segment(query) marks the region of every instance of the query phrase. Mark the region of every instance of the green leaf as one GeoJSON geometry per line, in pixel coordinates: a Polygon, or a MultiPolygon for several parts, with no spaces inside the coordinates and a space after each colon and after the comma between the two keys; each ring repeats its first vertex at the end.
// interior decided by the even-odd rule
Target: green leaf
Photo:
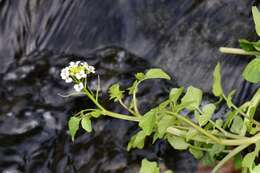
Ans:
{"type": "Polygon", "coordinates": [[[260,51],[260,41],[257,41],[256,43],[255,41],[253,45],[254,47],[257,51],[260,51]]]}
{"type": "Polygon", "coordinates": [[[95,118],[99,118],[102,114],[102,111],[98,109],[96,109],[90,113],[91,116],[95,118]]]}
{"type": "Polygon", "coordinates": [[[113,100],[114,98],[114,101],[118,101],[122,99],[123,97],[123,91],[120,91],[120,87],[118,83],[114,84],[109,88],[110,100],[113,100]]]}
{"type": "Polygon", "coordinates": [[[163,137],[168,127],[172,126],[173,124],[174,126],[175,118],[172,116],[168,115],[164,115],[159,121],[157,125],[158,127],[158,137],[161,138],[163,137]]]}
{"type": "Polygon", "coordinates": [[[186,93],[181,100],[181,104],[189,103],[191,103],[187,105],[186,108],[190,110],[194,110],[199,107],[199,106],[201,102],[202,96],[202,91],[199,89],[192,86],[188,87],[188,88],[186,93]]]}
{"type": "Polygon", "coordinates": [[[141,80],[143,80],[145,76],[144,73],[140,72],[141,73],[138,73],[135,75],[136,79],[140,81],[141,80]]]}
{"type": "Polygon", "coordinates": [[[246,51],[255,51],[254,42],[250,42],[250,41],[244,39],[240,39],[239,42],[241,48],[246,51]]]}
{"type": "Polygon", "coordinates": [[[243,76],[245,79],[246,80],[253,83],[257,83],[260,82],[260,58],[256,58],[250,62],[246,67],[243,72],[243,76]]]}
{"type": "Polygon", "coordinates": [[[189,128],[189,129],[186,135],[186,141],[188,141],[193,138],[198,134],[198,131],[193,128],[189,128]]]}
{"type": "Polygon", "coordinates": [[[252,8],[252,12],[255,25],[255,29],[258,36],[260,37],[260,13],[256,6],[253,6],[252,8]]]}
{"type": "Polygon", "coordinates": [[[128,144],[127,148],[128,152],[131,148],[135,148],[142,149],[144,146],[146,135],[144,132],[145,131],[139,131],[138,133],[131,137],[131,138],[128,144]]]}
{"type": "Polygon", "coordinates": [[[232,90],[228,95],[226,102],[227,102],[227,105],[230,109],[232,107],[233,103],[232,102],[232,98],[234,95],[236,91],[237,90],[232,90]]]}
{"type": "Polygon", "coordinates": [[[239,154],[235,155],[234,160],[234,166],[236,170],[241,169],[242,165],[242,159],[243,159],[241,155],[241,153],[237,153],[239,154]]]}
{"type": "Polygon", "coordinates": [[[258,165],[254,167],[251,173],[260,173],[260,164],[258,164],[258,165]]]}
{"type": "Polygon", "coordinates": [[[243,119],[239,116],[235,116],[233,120],[233,122],[231,128],[230,127],[231,132],[241,135],[245,135],[243,134],[242,133],[246,127],[246,125],[244,123],[243,119]]]}
{"type": "Polygon", "coordinates": [[[184,89],[183,87],[179,88],[172,88],[169,95],[169,100],[175,103],[176,105],[177,101],[181,95],[184,89]]]}
{"type": "Polygon", "coordinates": [[[159,167],[158,167],[156,162],[151,162],[146,159],[143,159],[142,161],[141,168],[139,173],[157,173],[161,172],[159,171],[159,167]]]}
{"type": "Polygon", "coordinates": [[[145,75],[144,79],[146,80],[147,79],[153,79],[157,78],[170,80],[171,79],[169,75],[162,70],[157,68],[153,68],[155,69],[151,69],[146,72],[145,75]]]}
{"type": "Polygon", "coordinates": [[[197,159],[201,159],[202,158],[204,153],[203,152],[203,151],[197,149],[191,148],[189,148],[189,152],[197,159]]]}
{"type": "Polygon", "coordinates": [[[256,156],[254,152],[250,152],[252,153],[247,153],[245,157],[243,159],[242,163],[242,167],[252,168],[253,164],[254,164],[255,156],[256,156]]]}
{"type": "Polygon", "coordinates": [[[202,121],[200,123],[201,127],[202,126],[208,123],[208,122],[211,118],[216,108],[217,107],[213,104],[209,104],[205,105],[202,109],[203,114],[202,115],[202,121]]]}
{"type": "Polygon", "coordinates": [[[168,138],[167,139],[170,144],[174,149],[181,150],[186,150],[189,146],[189,145],[185,140],[184,138],[178,136],[174,136],[170,135],[166,137],[168,138]]]}
{"type": "Polygon", "coordinates": [[[169,170],[168,170],[163,173],[173,173],[173,171],[169,170]]]}
{"type": "Polygon", "coordinates": [[[88,117],[83,117],[81,121],[82,128],[88,132],[90,133],[92,131],[92,127],[90,118],[88,117]]]}
{"type": "Polygon", "coordinates": [[[256,145],[255,148],[255,152],[257,157],[258,157],[260,149],[260,140],[259,140],[254,144],[256,145]]]}
{"type": "Polygon", "coordinates": [[[225,146],[223,145],[218,144],[214,144],[210,150],[210,152],[209,153],[211,157],[213,157],[218,154],[222,152],[225,148],[225,146]]]}
{"type": "Polygon", "coordinates": [[[136,89],[136,92],[138,92],[138,87],[137,89],[138,83],[138,82],[139,81],[135,80],[131,87],[127,88],[129,94],[132,95],[136,89]]]}
{"type": "Polygon", "coordinates": [[[139,125],[146,135],[150,135],[151,134],[156,123],[156,117],[155,113],[156,113],[154,109],[152,109],[143,116],[140,119],[139,125]]]}
{"type": "Polygon", "coordinates": [[[72,141],[74,141],[75,135],[77,132],[79,128],[80,119],[76,117],[72,116],[69,121],[68,123],[69,131],[70,134],[72,138],[72,141]]]}
{"type": "Polygon", "coordinates": [[[229,128],[230,127],[232,122],[233,122],[234,117],[238,114],[238,111],[236,110],[232,111],[231,111],[227,113],[227,117],[223,127],[225,128],[229,128]]]}
{"type": "Polygon", "coordinates": [[[223,92],[221,81],[221,68],[219,63],[218,63],[214,70],[213,77],[213,87],[212,91],[215,96],[218,97],[222,96],[223,92]]]}

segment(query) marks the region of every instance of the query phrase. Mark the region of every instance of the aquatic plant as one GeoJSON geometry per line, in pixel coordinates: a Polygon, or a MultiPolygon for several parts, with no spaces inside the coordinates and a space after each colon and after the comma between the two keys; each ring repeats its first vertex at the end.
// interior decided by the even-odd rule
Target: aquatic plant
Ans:
{"type": "MultiPolygon", "coordinates": [[[[260,143],[260,123],[254,119],[255,114],[260,102],[260,87],[250,100],[238,106],[233,103],[232,98],[235,93],[234,89],[227,94],[223,92],[221,81],[221,67],[219,63],[216,66],[213,75],[212,93],[216,97],[217,101],[212,103],[202,104],[203,91],[198,88],[191,86],[185,89],[182,87],[171,89],[168,98],[150,110],[144,113],[139,112],[138,96],[137,96],[139,85],[148,80],[158,79],[171,80],[170,76],[162,70],[157,68],[152,68],[144,73],[140,72],[135,75],[135,79],[131,86],[127,88],[122,88],[119,83],[113,84],[109,89],[108,93],[112,101],[117,103],[127,110],[129,114],[123,114],[111,111],[102,106],[99,100],[99,95],[100,81],[98,76],[98,85],[96,90],[91,90],[88,85],[87,80],[89,75],[95,75],[95,68],[84,62],[76,61],[78,62],[71,62],[69,66],[64,68],[61,73],[61,77],[65,82],[73,84],[76,92],[86,95],[95,105],[95,107],[82,110],[71,117],[68,123],[69,131],[73,141],[80,126],[87,132],[92,132],[91,120],[106,116],[138,123],[139,131],[131,137],[127,147],[128,151],[134,148],[142,149],[145,146],[146,140],[149,136],[153,138],[153,143],[159,139],[166,140],[175,150],[187,150],[196,158],[207,164],[215,165],[212,173],[217,172],[222,165],[232,158],[237,169],[241,169],[243,173],[256,173],[260,172],[260,164],[256,161],[259,159],[260,143]],[[225,104],[228,110],[224,118],[214,117],[214,113],[218,110],[220,104],[225,104]],[[125,101],[126,96],[131,98],[130,102],[125,101]]],[[[252,55],[257,57],[248,64],[243,73],[243,77],[247,80],[254,83],[260,82],[260,41],[254,42],[250,42],[246,40],[240,40],[240,45],[242,49],[228,48],[220,48],[220,52],[248,55],[252,55]]],[[[159,173],[160,171],[156,163],[144,159],[139,173],[159,173]]],[[[256,31],[260,37],[260,14],[256,7],[252,7],[256,31]]],[[[163,173],[170,173],[169,169],[163,173]]]]}
{"type": "MultiPolygon", "coordinates": [[[[243,77],[248,81],[253,83],[257,83],[260,82],[260,40],[252,42],[245,39],[240,39],[239,41],[241,49],[235,48],[233,48],[221,47],[220,50],[222,53],[234,54],[241,55],[247,55],[256,57],[245,67],[245,68],[243,72],[243,77]]],[[[252,12],[255,25],[256,34],[260,37],[260,13],[256,6],[253,6],[252,8],[252,12]]]]}
{"type": "MultiPolygon", "coordinates": [[[[103,107],[99,101],[99,85],[96,91],[91,91],[87,84],[88,75],[94,75],[94,71],[88,69],[85,62],[72,62],[71,65],[62,70],[61,75],[65,82],[70,77],[76,91],[86,95],[96,106],[95,108],[87,109],[82,110],[71,117],[68,124],[69,131],[73,141],[80,126],[87,132],[92,132],[91,120],[103,116],[137,122],[140,129],[130,140],[128,144],[127,149],[137,148],[141,149],[145,146],[145,142],[148,136],[153,137],[153,143],[159,139],[167,140],[174,149],[181,150],[188,150],[195,158],[200,159],[204,162],[209,164],[213,164],[220,160],[212,172],[216,172],[226,161],[234,157],[238,166],[246,170],[255,171],[259,169],[260,165],[255,166],[254,160],[257,158],[260,148],[260,123],[253,118],[260,101],[260,90],[259,88],[251,100],[246,102],[240,106],[236,106],[232,101],[232,97],[235,92],[231,91],[227,96],[223,91],[221,81],[221,74],[220,64],[217,64],[213,76],[214,80],[212,90],[213,94],[219,99],[216,103],[201,104],[203,93],[200,89],[192,86],[188,87],[186,90],[182,87],[178,88],[172,88],[169,94],[168,98],[155,107],[145,113],[140,113],[139,108],[137,94],[139,85],[147,80],[156,79],[161,79],[170,80],[170,76],[162,70],[157,68],[150,69],[144,73],[140,72],[135,75],[135,80],[132,85],[125,89],[121,88],[119,83],[114,84],[110,87],[108,92],[111,100],[118,103],[130,113],[128,114],[123,114],[111,111],[103,107]],[[215,118],[213,116],[219,105],[224,102],[229,109],[225,119],[215,118]],[[255,145],[254,150],[242,157],[241,151],[252,145],[255,145]],[[127,94],[131,99],[130,103],[126,104],[124,99],[127,94]],[[80,84],[84,85],[79,89],[74,86],[80,84]]],[[[159,171],[157,167],[152,164],[148,164],[144,161],[142,169],[151,169],[155,172],[159,171]]]]}

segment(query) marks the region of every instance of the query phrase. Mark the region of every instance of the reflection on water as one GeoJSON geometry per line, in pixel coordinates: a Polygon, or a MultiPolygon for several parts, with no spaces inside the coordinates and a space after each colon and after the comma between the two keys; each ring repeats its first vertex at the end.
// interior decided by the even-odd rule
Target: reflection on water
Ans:
{"type": "MultiPolygon", "coordinates": [[[[253,88],[243,83],[239,75],[246,60],[220,55],[217,51],[218,46],[222,45],[235,46],[238,37],[253,38],[250,11],[251,1],[235,0],[226,1],[222,0],[178,0],[174,1],[164,0],[127,1],[117,0],[98,0],[78,1],[74,0],[52,1],[21,0],[17,1],[0,0],[0,131],[0,171],[5,173],[38,172],[46,173],[51,172],[86,172],[90,173],[113,172],[137,173],[142,157],[157,160],[178,172],[194,172],[197,163],[187,153],[181,154],[173,150],[164,141],[159,141],[155,145],[147,144],[146,149],[127,152],[126,148],[127,142],[136,129],[136,124],[105,118],[94,123],[95,133],[87,134],[80,130],[75,143],[71,142],[67,132],[67,119],[75,112],[83,108],[91,106],[87,99],[83,97],[65,98],[58,97],[57,93],[67,93],[73,88],[59,79],[59,70],[72,60],[86,60],[91,64],[95,65],[101,77],[104,104],[110,109],[118,111],[123,111],[115,105],[107,105],[108,99],[104,92],[114,82],[120,80],[125,87],[129,86],[135,73],[154,66],[163,68],[171,74],[177,82],[167,83],[163,81],[146,82],[142,87],[140,95],[147,97],[140,100],[143,113],[164,98],[169,89],[180,84],[193,84],[209,92],[211,79],[209,75],[217,61],[221,61],[224,67],[223,73],[227,76],[233,74],[233,78],[224,78],[226,89],[236,86],[239,90],[244,87],[247,92],[241,92],[239,100],[245,99],[247,94],[253,92],[253,88]]],[[[96,80],[92,79],[91,87],[95,86],[96,80]]]]}

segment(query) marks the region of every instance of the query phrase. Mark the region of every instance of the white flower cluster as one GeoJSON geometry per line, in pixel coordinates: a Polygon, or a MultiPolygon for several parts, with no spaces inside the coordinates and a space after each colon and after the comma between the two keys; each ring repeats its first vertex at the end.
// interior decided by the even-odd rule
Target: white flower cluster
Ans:
{"type": "Polygon", "coordinates": [[[95,72],[95,68],[92,66],[88,65],[88,63],[86,62],[77,61],[75,62],[70,62],[69,66],[62,69],[60,75],[63,80],[67,83],[75,82],[74,89],[78,92],[79,92],[84,88],[83,81],[88,77],[86,76],[92,73],[94,74],[95,72]]]}

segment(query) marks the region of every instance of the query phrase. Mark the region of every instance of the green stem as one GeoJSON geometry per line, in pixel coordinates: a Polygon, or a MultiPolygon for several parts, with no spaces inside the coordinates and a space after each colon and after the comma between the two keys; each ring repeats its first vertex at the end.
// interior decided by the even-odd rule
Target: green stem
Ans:
{"type": "MultiPolygon", "coordinates": [[[[250,120],[250,116],[245,113],[235,105],[231,102],[231,107],[235,109],[237,111],[243,116],[246,118],[248,118],[250,120]]],[[[251,119],[252,122],[257,126],[257,130],[260,130],[260,123],[257,121],[253,119],[251,119]]],[[[227,98],[224,94],[222,95],[223,97],[226,101],[227,103],[227,98]]]]}
{"type": "MultiPolygon", "coordinates": [[[[211,148],[207,148],[199,147],[189,144],[189,147],[195,149],[203,151],[210,152],[211,150],[211,148]]],[[[224,150],[222,152],[224,153],[228,153],[232,151],[233,150],[224,150]]]]}
{"type": "Polygon", "coordinates": [[[107,110],[97,102],[97,101],[89,92],[85,87],[83,90],[84,92],[93,103],[100,109],[101,109],[102,113],[103,114],[114,118],[121,119],[125,120],[138,122],[139,120],[139,118],[126,115],[113,112],[107,110]]]}
{"type": "Polygon", "coordinates": [[[119,102],[122,106],[123,107],[129,112],[134,115],[137,116],[139,116],[137,114],[125,105],[121,99],[119,99],[119,102]]]}
{"type": "Polygon", "coordinates": [[[224,157],[214,168],[212,171],[212,173],[216,173],[220,168],[222,166],[230,159],[236,155],[236,154],[240,152],[244,149],[248,147],[250,144],[245,144],[241,145],[232,150],[229,154],[224,157]]]}
{"type": "Polygon", "coordinates": [[[232,54],[238,55],[242,55],[257,56],[255,55],[259,56],[260,54],[260,52],[256,52],[254,51],[248,52],[242,49],[236,48],[220,47],[219,50],[221,53],[232,54]]]}
{"type": "Polygon", "coordinates": [[[172,112],[167,111],[167,113],[172,115],[179,119],[188,124],[194,128],[201,133],[208,137],[214,141],[218,143],[220,143],[220,140],[215,136],[210,133],[207,132],[207,131],[203,129],[199,126],[195,124],[191,121],[183,116],[180,115],[172,112]]]}

